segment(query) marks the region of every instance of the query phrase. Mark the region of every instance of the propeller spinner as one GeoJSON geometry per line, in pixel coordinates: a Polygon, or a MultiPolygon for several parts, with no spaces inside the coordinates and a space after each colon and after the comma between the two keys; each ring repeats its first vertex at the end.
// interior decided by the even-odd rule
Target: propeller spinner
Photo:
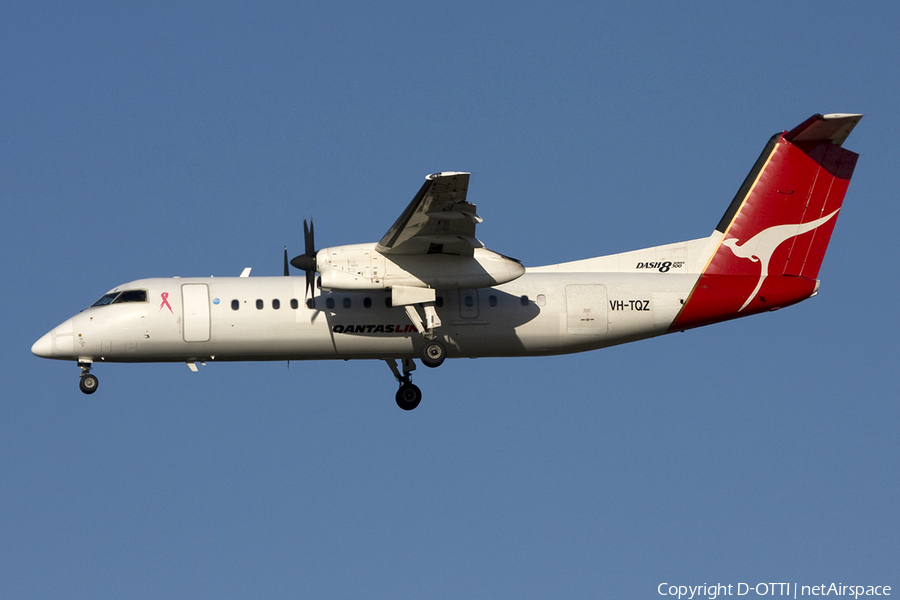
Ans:
{"type": "Polygon", "coordinates": [[[305,271],[306,275],[306,290],[307,298],[314,289],[315,277],[317,267],[316,254],[314,238],[314,229],[312,220],[311,219],[308,227],[305,218],[303,223],[304,233],[305,253],[291,259],[290,264],[296,268],[305,271]]]}

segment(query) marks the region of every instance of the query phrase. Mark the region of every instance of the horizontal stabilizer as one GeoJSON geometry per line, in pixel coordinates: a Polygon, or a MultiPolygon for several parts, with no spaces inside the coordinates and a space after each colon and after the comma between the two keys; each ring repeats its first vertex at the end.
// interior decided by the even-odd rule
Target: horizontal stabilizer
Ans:
{"type": "Polygon", "coordinates": [[[840,147],[863,115],[859,114],[833,114],[825,115],[815,114],[798,126],[783,135],[784,139],[793,143],[804,142],[829,142],[840,147]]]}

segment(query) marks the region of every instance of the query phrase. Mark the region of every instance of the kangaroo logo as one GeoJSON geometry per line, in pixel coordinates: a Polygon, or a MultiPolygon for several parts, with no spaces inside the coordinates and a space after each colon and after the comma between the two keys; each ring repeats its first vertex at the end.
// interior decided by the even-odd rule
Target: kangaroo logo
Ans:
{"type": "Polygon", "coordinates": [[[740,245],[738,238],[730,238],[721,242],[726,246],[738,257],[761,263],[761,271],[759,280],[755,288],[738,311],[744,310],[758,292],[768,274],[768,267],[772,256],[777,248],[784,242],[792,238],[816,229],[834,217],[840,209],[837,209],[829,215],[807,223],[778,225],[766,229],[758,233],[740,245]]]}

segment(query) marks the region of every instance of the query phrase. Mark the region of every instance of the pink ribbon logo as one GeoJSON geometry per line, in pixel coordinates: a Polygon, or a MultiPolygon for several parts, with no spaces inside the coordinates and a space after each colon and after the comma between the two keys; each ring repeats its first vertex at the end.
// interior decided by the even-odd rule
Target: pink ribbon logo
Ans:
{"type": "Polygon", "coordinates": [[[161,293],[162,304],[161,302],[159,309],[161,311],[163,307],[165,307],[169,309],[172,314],[174,314],[174,312],[168,302],[167,299],[169,295],[166,291],[165,292],[161,293]]]}

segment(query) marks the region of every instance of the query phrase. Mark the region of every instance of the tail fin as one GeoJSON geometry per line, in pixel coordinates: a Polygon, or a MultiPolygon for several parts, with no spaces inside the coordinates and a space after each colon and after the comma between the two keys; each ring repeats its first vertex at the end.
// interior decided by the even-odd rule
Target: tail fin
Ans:
{"type": "Polygon", "coordinates": [[[824,116],[816,114],[792,130],[771,138],[717,227],[713,237],[717,243],[703,272],[672,328],[683,329],[790,305],[814,295],[818,287],[817,276],[858,156],[840,146],[863,115],[833,114],[824,116]]]}

